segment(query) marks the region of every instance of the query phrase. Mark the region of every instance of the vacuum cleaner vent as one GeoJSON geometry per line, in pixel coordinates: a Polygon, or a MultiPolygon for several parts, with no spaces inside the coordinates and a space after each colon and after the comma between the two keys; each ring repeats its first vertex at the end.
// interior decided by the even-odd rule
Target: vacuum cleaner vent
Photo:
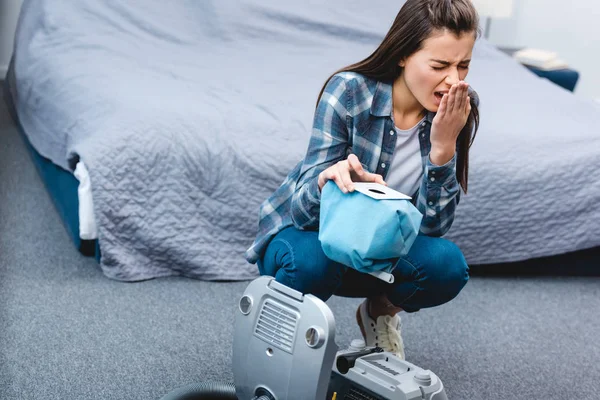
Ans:
{"type": "Polygon", "coordinates": [[[378,368],[394,376],[396,376],[400,374],[400,372],[388,366],[385,361],[379,360],[369,360],[368,362],[378,368]]]}
{"type": "Polygon", "coordinates": [[[295,336],[298,318],[297,314],[286,308],[270,300],[266,300],[263,305],[255,329],[256,336],[278,348],[291,354],[295,336]]]}
{"type": "Polygon", "coordinates": [[[352,387],[344,397],[344,400],[380,400],[380,398],[379,397],[375,397],[360,389],[356,387],[352,387]]]}

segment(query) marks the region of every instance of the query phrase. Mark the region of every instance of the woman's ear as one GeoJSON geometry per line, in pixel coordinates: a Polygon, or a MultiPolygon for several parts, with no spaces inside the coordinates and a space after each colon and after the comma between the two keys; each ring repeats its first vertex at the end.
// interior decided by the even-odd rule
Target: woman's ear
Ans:
{"type": "Polygon", "coordinates": [[[405,67],[406,61],[405,59],[401,59],[398,63],[398,67],[399,66],[403,68],[405,67]]]}

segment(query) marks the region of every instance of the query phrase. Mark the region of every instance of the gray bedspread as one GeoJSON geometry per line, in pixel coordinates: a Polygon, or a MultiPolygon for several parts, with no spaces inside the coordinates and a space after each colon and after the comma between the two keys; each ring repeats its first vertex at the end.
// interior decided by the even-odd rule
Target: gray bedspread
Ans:
{"type": "MultiPolygon", "coordinates": [[[[110,278],[131,281],[178,274],[208,280],[241,280],[257,276],[256,266],[244,263],[243,252],[254,241],[259,204],[272,193],[306,150],[316,98],[325,79],[338,68],[364,58],[372,52],[391,23],[401,2],[371,2],[367,10],[362,1],[290,2],[258,0],[95,1],[25,0],[16,38],[14,62],[16,108],[25,132],[37,151],[65,169],[72,169],[76,159],[83,159],[90,173],[104,272],[110,278]]],[[[537,77],[481,39],[476,47],[469,80],[481,97],[481,129],[472,150],[469,194],[462,199],[453,228],[447,237],[457,242],[470,263],[494,263],[567,252],[600,245],[600,134],[600,109],[537,77]]]]}

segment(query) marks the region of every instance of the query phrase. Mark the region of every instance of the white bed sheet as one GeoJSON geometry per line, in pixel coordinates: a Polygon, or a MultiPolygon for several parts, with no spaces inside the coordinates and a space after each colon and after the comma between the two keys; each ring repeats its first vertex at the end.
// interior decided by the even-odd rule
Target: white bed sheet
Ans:
{"type": "Polygon", "coordinates": [[[82,240],[94,240],[98,238],[97,226],[94,214],[94,209],[91,185],[89,173],[83,161],[79,161],[74,171],[74,175],[79,181],[78,191],[79,231],[79,235],[82,240]]]}

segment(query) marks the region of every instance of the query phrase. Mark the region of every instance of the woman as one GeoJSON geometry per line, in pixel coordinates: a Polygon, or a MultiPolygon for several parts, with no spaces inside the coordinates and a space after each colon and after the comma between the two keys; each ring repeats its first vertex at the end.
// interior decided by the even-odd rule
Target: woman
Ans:
{"type": "Polygon", "coordinates": [[[274,276],[277,281],[304,293],[311,293],[325,301],[333,295],[366,298],[357,310],[357,321],[368,346],[377,345],[404,358],[404,350],[400,330],[400,311],[411,312],[445,303],[456,297],[469,279],[468,267],[459,247],[442,237],[450,228],[460,196],[460,187],[466,194],[468,179],[468,153],[479,124],[476,95],[465,82],[475,40],[479,34],[477,13],[470,0],[407,0],[380,46],[365,60],[342,69],[327,80],[317,103],[312,134],[306,156],[290,173],[279,189],[261,206],[258,238],[245,254],[249,262],[257,262],[261,274],[274,276]],[[318,240],[320,193],[325,183],[333,180],[343,192],[352,192],[356,181],[379,182],[412,196],[415,204],[424,216],[419,235],[407,255],[398,259],[394,271],[395,283],[389,284],[328,259],[324,254],[318,240]]]}

